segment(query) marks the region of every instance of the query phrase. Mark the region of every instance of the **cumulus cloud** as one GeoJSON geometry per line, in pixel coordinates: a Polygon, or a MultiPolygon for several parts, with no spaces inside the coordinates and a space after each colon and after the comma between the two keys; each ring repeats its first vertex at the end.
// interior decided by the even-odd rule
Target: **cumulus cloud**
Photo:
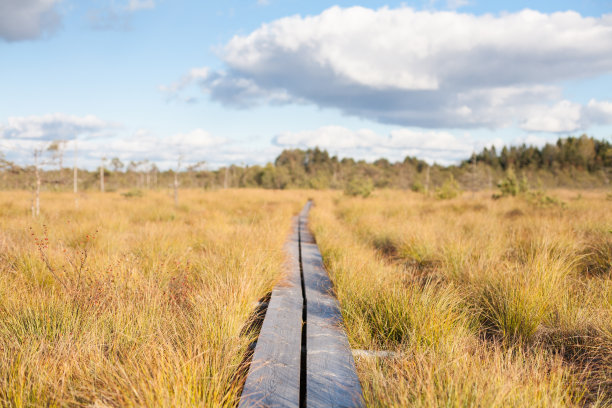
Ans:
{"type": "Polygon", "coordinates": [[[93,163],[103,156],[110,157],[117,157],[126,162],[148,160],[162,168],[172,168],[176,166],[178,158],[181,157],[183,164],[205,161],[212,166],[217,166],[225,162],[229,161],[228,156],[232,153],[227,150],[231,145],[230,141],[224,138],[215,136],[200,128],[184,133],[178,133],[167,136],[156,134],[145,129],[140,129],[129,135],[107,139],[90,139],[79,143],[79,150],[84,151],[91,158],[97,158],[93,163]]]}
{"type": "Polygon", "coordinates": [[[531,110],[526,118],[521,125],[521,128],[528,131],[533,131],[557,133],[565,133],[583,130],[594,124],[612,124],[612,102],[608,101],[599,101],[592,98],[586,105],[582,105],[565,100],[562,100],[551,106],[534,106],[531,110]]]}
{"type": "Polygon", "coordinates": [[[14,139],[38,141],[63,140],[69,140],[83,135],[88,136],[100,135],[104,131],[117,126],[93,116],[94,115],[78,116],[56,113],[39,116],[15,117],[9,117],[6,123],[0,123],[0,139],[14,139]]]}
{"type": "Polygon", "coordinates": [[[55,7],[60,0],[2,0],[0,3],[0,38],[10,42],[15,41],[36,39],[44,35],[53,33],[61,24],[61,19],[55,7]]]}
{"type": "Polygon", "coordinates": [[[598,101],[594,99],[591,99],[586,106],[587,115],[586,115],[589,120],[595,123],[608,124],[612,124],[612,102],[608,101],[598,101]]]}
{"type": "Polygon", "coordinates": [[[393,130],[387,135],[381,135],[369,129],[362,129],[354,131],[340,126],[325,126],[318,129],[298,132],[285,132],[278,135],[272,140],[274,144],[283,148],[311,148],[318,147],[334,153],[340,151],[343,157],[352,157],[373,160],[383,157],[393,160],[401,160],[407,156],[416,156],[431,161],[447,164],[469,156],[479,144],[467,135],[460,137],[445,131],[419,131],[402,128],[393,130]]]}
{"type": "Polygon", "coordinates": [[[261,87],[254,81],[247,78],[239,77],[230,77],[224,72],[218,72],[212,71],[207,67],[203,67],[192,69],[178,80],[168,85],[159,86],[159,89],[165,94],[168,101],[179,100],[189,103],[194,102],[195,98],[190,96],[183,96],[182,91],[190,86],[195,84],[205,93],[209,93],[213,99],[232,106],[246,108],[252,105],[252,101],[264,101],[271,104],[281,104],[291,102],[298,102],[298,100],[283,90],[272,91],[261,87]]]}
{"type": "Polygon", "coordinates": [[[552,106],[543,106],[535,107],[530,113],[530,115],[521,126],[522,129],[530,131],[559,132],[571,132],[581,128],[582,113],[581,115],[582,108],[581,104],[573,103],[567,100],[563,100],[552,106]]]}
{"type": "MultiPolygon", "coordinates": [[[[279,19],[264,25],[247,35],[234,36],[219,52],[226,68],[217,72],[210,72],[196,83],[213,99],[225,104],[244,107],[264,103],[312,103],[322,107],[338,108],[345,113],[386,123],[424,127],[500,127],[518,123],[530,128],[569,128],[582,120],[555,123],[550,117],[537,123],[531,114],[536,108],[554,117],[563,108],[559,83],[563,80],[595,76],[612,72],[612,14],[596,17],[584,17],[573,11],[548,14],[530,10],[513,13],[476,15],[451,11],[418,11],[408,8],[374,10],[361,7],[342,8],[333,6],[316,16],[293,16],[279,19]]],[[[465,2],[450,2],[459,7],[465,2]]]]}
{"type": "Polygon", "coordinates": [[[184,154],[190,154],[195,153],[197,154],[202,151],[222,144],[227,141],[223,138],[214,136],[205,130],[199,128],[187,133],[178,133],[162,140],[163,145],[169,148],[173,147],[175,149],[184,150],[184,154]]]}
{"type": "MultiPolygon", "coordinates": [[[[167,135],[157,135],[142,128],[130,134],[125,132],[121,125],[103,120],[93,115],[77,116],[57,113],[39,116],[11,117],[4,122],[0,122],[0,150],[10,160],[23,164],[30,163],[34,149],[45,149],[52,140],[67,140],[64,146],[67,151],[72,151],[78,146],[80,166],[95,168],[102,157],[119,157],[125,161],[139,161],[147,159],[163,168],[175,167],[178,156],[182,156],[185,164],[205,160],[213,166],[217,166],[240,159],[247,162],[253,162],[253,154],[257,154],[257,149],[219,137],[199,128],[186,132],[167,135]]],[[[264,155],[265,160],[271,159],[273,155],[264,155]]]]}

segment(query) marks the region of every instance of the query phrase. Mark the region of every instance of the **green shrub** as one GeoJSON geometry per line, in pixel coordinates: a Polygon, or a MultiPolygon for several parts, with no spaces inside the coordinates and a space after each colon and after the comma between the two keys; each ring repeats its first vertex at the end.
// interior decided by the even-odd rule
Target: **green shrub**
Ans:
{"type": "Polygon", "coordinates": [[[454,179],[453,175],[451,175],[436,192],[436,197],[440,199],[451,199],[457,197],[461,192],[458,182],[454,179]]]}
{"type": "Polygon", "coordinates": [[[514,172],[511,168],[506,172],[506,177],[498,183],[498,187],[500,190],[500,196],[515,196],[519,193],[518,181],[514,172]]]}
{"type": "Polygon", "coordinates": [[[421,182],[417,180],[411,186],[411,190],[414,192],[424,192],[425,190],[425,188],[421,182]]]}
{"type": "Polygon", "coordinates": [[[360,196],[365,198],[370,195],[374,188],[372,181],[368,179],[353,178],[347,185],[344,191],[345,195],[356,197],[356,196],[360,196]]]}
{"type": "Polygon", "coordinates": [[[120,194],[123,195],[121,196],[128,198],[141,197],[144,195],[141,189],[132,189],[128,191],[120,194]]]}
{"type": "Polygon", "coordinates": [[[544,207],[542,208],[551,207],[560,207],[564,208],[568,205],[559,198],[547,195],[541,190],[531,191],[527,193],[526,198],[529,203],[537,207],[544,207]]]}
{"type": "Polygon", "coordinates": [[[516,195],[528,192],[529,188],[529,184],[525,174],[519,181],[513,169],[510,167],[506,173],[506,177],[498,183],[498,188],[500,189],[500,193],[493,196],[494,198],[498,198],[506,196],[516,196],[516,195]]]}

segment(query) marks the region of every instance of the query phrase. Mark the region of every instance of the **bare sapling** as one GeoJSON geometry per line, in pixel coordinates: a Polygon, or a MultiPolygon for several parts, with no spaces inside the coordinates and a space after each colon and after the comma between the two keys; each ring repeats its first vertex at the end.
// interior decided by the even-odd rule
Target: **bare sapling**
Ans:
{"type": "Polygon", "coordinates": [[[158,169],[156,165],[154,164],[152,164],[151,169],[153,181],[153,187],[156,188],[157,188],[158,180],[158,169]]]}
{"type": "Polygon", "coordinates": [[[39,158],[41,154],[41,150],[35,148],[34,152],[35,166],[34,164],[35,176],[35,196],[33,201],[32,210],[32,216],[39,216],[40,212],[40,191],[41,181],[39,165],[39,158]]]}
{"type": "Polygon", "coordinates": [[[74,162],[73,173],[73,187],[74,193],[75,207],[78,207],[78,178],[77,159],[78,155],[77,142],[75,138],[74,162]]]}
{"type": "Polygon", "coordinates": [[[476,154],[477,153],[473,152],[472,157],[472,199],[476,198],[475,197],[476,191],[478,187],[477,184],[477,175],[476,158],[476,154]]]}
{"type": "Polygon", "coordinates": [[[58,179],[61,183],[62,178],[63,162],[64,151],[66,142],[65,140],[53,140],[46,149],[52,155],[51,160],[52,163],[56,163],[58,167],[58,179]]]}
{"type": "Polygon", "coordinates": [[[103,194],[105,191],[104,177],[105,165],[106,157],[102,157],[101,161],[100,172],[100,190],[103,194]]]}
{"type": "Polygon", "coordinates": [[[178,189],[179,183],[178,178],[178,174],[180,170],[181,164],[182,156],[179,156],[176,170],[174,173],[174,181],[173,185],[174,191],[174,202],[175,206],[178,206],[178,189]]]}

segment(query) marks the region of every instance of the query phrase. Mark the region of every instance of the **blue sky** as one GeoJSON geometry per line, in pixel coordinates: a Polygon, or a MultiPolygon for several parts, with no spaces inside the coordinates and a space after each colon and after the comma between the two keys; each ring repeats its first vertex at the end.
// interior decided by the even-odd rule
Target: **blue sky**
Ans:
{"type": "Polygon", "coordinates": [[[477,1],[337,2],[278,0],[208,2],[179,0],[0,0],[0,91],[0,152],[23,165],[32,161],[32,152],[57,139],[65,140],[68,161],[76,138],[81,154],[81,165],[94,168],[102,157],[153,161],[163,168],[174,166],[179,156],[189,163],[204,160],[211,169],[230,163],[264,163],[273,159],[283,148],[320,146],[335,154],[372,160],[383,156],[396,161],[409,154],[440,163],[452,163],[487,145],[524,142],[538,144],[564,136],[584,133],[611,140],[612,130],[612,1],[477,1]]]}

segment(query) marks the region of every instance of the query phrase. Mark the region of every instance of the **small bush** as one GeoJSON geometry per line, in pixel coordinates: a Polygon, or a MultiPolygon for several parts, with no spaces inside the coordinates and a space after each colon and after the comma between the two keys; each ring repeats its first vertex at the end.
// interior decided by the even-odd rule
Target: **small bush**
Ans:
{"type": "Polygon", "coordinates": [[[345,195],[356,197],[356,196],[360,196],[364,198],[368,197],[372,192],[374,188],[372,181],[369,179],[363,179],[355,178],[350,181],[347,185],[344,191],[345,195]]]}
{"type": "Polygon", "coordinates": [[[414,192],[424,192],[425,190],[425,188],[421,182],[417,180],[411,186],[411,190],[414,192]]]}
{"type": "Polygon", "coordinates": [[[525,176],[519,181],[513,169],[511,167],[507,172],[505,178],[498,183],[498,187],[500,190],[500,194],[493,197],[497,198],[505,196],[515,196],[520,193],[524,193],[528,191],[529,187],[528,182],[525,176]]]}
{"type": "Polygon", "coordinates": [[[128,198],[141,197],[144,195],[141,189],[132,189],[128,191],[120,194],[123,195],[121,196],[128,198]]]}
{"type": "Polygon", "coordinates": [[[451,199],[457,197],[461,192],[459,185],[452,175],[451,175],[436,192],[436,197],[440,199],[451,199]]]}
{"type": "Polygon", "coordinates": [[[537,207],[544,207],[542,208],[551,207],[560,207],[564,208],[568,205],[561,200],[555,197],[547,195],[542,191],[529,191],[526,196],[528,202],[533,205],[537,207]]]}

